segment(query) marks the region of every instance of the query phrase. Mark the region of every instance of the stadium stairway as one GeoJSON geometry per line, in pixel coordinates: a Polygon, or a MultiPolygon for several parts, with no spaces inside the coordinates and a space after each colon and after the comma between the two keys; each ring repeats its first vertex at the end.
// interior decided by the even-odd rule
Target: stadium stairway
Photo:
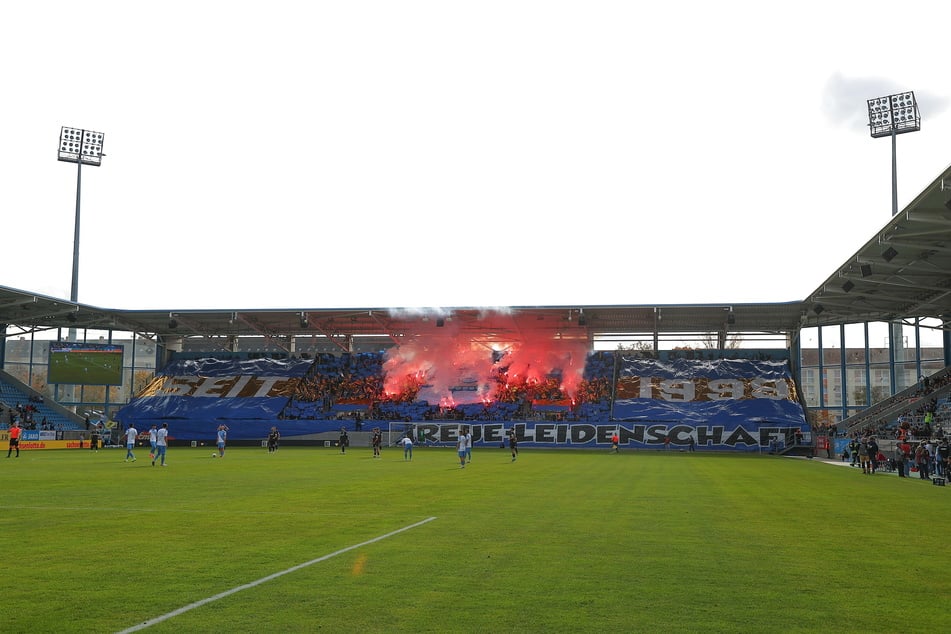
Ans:
{"type": "MultiPolygon", "coordinates": [[[[30,401],[31,398],[43,397],[41,394],[5,371],[0,370],[0,400],[6,407],[15,408],[18,404],[23,406],[32,405],[37,408],[33,421],[38,426],[44,418],[55,430],[75,430],[84,429],[84,422],[83,418],[59,404],[45,399],[41,401],[30,401]]],[[[7,421],[5,417],[0,423],[6,427],[7,421]]]]}
{"type": "Polygon", "coordinates": [[[891,422],[896,420],[901,415],[919,408],[927,399],[934,398],[938,400],[951,394],[951,383],[944,383],[951,374],[951,366],[929,377],[930,384],[939,386],[926,393],[921,392],[921,385],[917,383],[894,395],[870,406],[838,423],[840,430],[844,429],[846,434],[850,436],[860,432],[864,427],[875,424],[880,421],[891,422]]]}

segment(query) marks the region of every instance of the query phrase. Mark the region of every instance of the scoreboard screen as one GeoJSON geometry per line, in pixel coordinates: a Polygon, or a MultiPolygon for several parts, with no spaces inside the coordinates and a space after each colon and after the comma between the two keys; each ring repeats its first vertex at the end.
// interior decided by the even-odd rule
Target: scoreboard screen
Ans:
{"type": "Polygon", "coordinates": [[[48,372],[48,383],[55,384],[99,385],[122,385],[123,346],[110,344],[97,344],[70,342],[52,342],[49,349],[48,372]]]}

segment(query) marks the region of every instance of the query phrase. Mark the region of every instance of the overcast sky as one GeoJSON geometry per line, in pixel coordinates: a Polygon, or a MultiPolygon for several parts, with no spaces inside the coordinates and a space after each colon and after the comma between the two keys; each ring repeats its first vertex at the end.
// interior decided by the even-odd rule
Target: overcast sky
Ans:
{"type": "Polygon", "coordinates": [[[795,301],[804,298],[891,218],[890,141],[868,136],[866,99],[912,89],[918,97],[923,130],[898,137],[899,205],[903,207],[951,163],[951,90],[946,53],[951,4],[926,2],[680,2],[676,3],[519,1],[171,2],[17,2],[0,8],[4,130],[0,159],[1,285],[67,298],[70,292],[77,169],[56,159],[61,125],[105,133],[103,166],[83,168],[79,302],[110,308],[292,308],[635,304],[795,301]]]}

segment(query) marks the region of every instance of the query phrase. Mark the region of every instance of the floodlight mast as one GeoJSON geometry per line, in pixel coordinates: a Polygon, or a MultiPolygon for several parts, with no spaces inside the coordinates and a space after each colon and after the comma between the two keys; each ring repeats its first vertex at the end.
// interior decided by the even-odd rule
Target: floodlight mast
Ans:
{"type": "Polygon", "coordinates": [[[67,162],[75,162],[77,166],[77,177],[72,272],[70,300],[74,303],[78,301],[78,280],[79,258],[80,228],[81,170],[83,164],[99,167],[101,165],[103,138],[103,133],[63,126],[61,130],[60,145],[57,160],[67,162]]]}
{"type": "Polygon", "coordinates": [[[892,141],[892,216],[897,215],[898,211],[897,180],[897,148],[896,135],[920,130],[920,116],[913,90],[887,96],[867,100],[870,131],[872,138],[890,136],[892,141]]]}

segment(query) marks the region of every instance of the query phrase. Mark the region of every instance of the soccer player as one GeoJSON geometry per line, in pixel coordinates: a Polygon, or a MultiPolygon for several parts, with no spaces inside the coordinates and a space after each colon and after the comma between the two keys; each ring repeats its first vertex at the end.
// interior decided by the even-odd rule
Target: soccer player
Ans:
{"type": "Polygon", "coordinates": [[[466,444],[466,459],[467,463],[471,463],[472,441],[472,436],[470,428],[467,427],[465,430],[466,444]]]}
{"type": "Polygon", "coordinates": [[[342,454],[345,454],[346,447],[349,445],[349,438],[348,433],[345,427],[341,427],[338,443],[340,447],[342,454]]]}
{"type": "Polygon", "coordinates": [[[226,445],[227,433],[230,429],[225,425],[221,423],[218,427],[216,436],[218,436],[216,440],[219,457],[223,458],[225,451],[226,445]]]}
{"type": "Polygon", "coordinates": [[[413,444],[412,440],[409,435],[404,435],[399,442],[403,447],[404,451],[404,460],[412,460],[413,444]]]}
{"type": "Polygon", "coordinates": [[[126,462],[131,461],[135,463],[136,459],[133,451],[138,433],[137,429],[130,423],[127,428],[126,433],[127,454],[125,460],[126,462]]]}
{"type": "Polygon", "coordinates": [[[515,428],[514,427],[508,432],[509,439],[509,443],[511,451],[512,458],[512,462],[516,461],[518,453],[518,441],[515,428]]]}
{"type": "Polygon", "coordinates": [[[280,434],[276,426],[272,426],[272,427],[267,438],[267,447],[268,453],[275,453],[277,450],[280,437],[280,434]]]}
{"type": "Polygon", "coordinates": [[[457,452],[460,462],[460,467],[465,469],[466,461],[466,456],[467,438],[465,433],[459,433],[457,441],[457,452]]]}
{"type": "Polygon", "coordinates": [[[19,426],[18,421],[14,420],[9,428],[9,445],[7,458],[11,457],[11,453],[15,448],[16,452],[15,457],[19,457],[19,440],[22,430],[19,426]]]}
{"type": "Polygon", "coordinates": [[[150,452],[149,456],[153,461],[153,465],[156,456],[157,440],[157,427],[154,423],[150,428],[149,433],[150,448],[150,452]]]}
{"type": "Polygon", "coordinates": [[[165,462],[167,447],[168,424],[164,422],[162,428],[156,431],[156,436],[155,453],[152,460],[152,466],[155,466],[156,460],[160,460],[161,467],[167,466],[165,462]]]}
{"type": "Polygon", "coordinates": [[[381,458],[382,434],[380,427],[374,427],[372,431],[371,442],[373,450],[373,458],[381,458]]]}

